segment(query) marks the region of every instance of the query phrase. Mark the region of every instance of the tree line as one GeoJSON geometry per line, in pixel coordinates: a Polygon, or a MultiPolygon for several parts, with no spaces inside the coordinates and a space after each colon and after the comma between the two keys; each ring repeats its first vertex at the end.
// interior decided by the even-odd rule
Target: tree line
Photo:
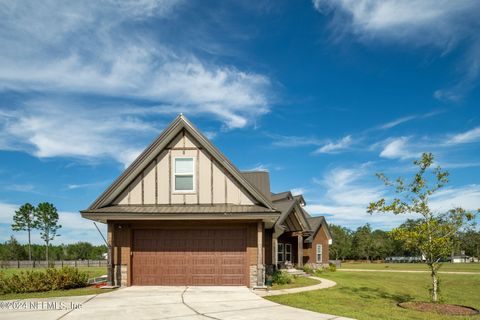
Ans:
{"type": "MultiPolygon", "coordinates": [[[[392,232],[376,229],[374,231],[368,223],[353,230],[334,224],[330,224],[330,230],[334,241],[330,247],[330,255],[331,259],[340,260],[383,260],[388,257],[396,256],[407,257],[414,257],[422,255],[418,249],[413,249],[402,240],[397,239],[392,232]]],[[[480,258],[480,231],[473,229],[457,232],[454,241],[454,246],[451,253],[456,255],[464,252],[467,256],[480,258]]],[[[408,220],[399,227],[403,229],[410,229],[417,222],[414,220],[408,220]]]]}
{"type": "MultiPolygon", "coordinates": [[[[51,260],[100,260],[104,259],[103,255],[109,251],[106,245],[93,245],[87,242],[78,242],[73,244],[50,245],[49,254],[51,260]]],[[[29,245],[27,244],[22,245],[12,236],[9,240],[2,243],[0,243],[0,261],[25,260],[29,260],[29,245]]],[[[46,246],[35,244],[30,244],[31,259],[39,261],[44,259],[46,252],[46,246]]]]}

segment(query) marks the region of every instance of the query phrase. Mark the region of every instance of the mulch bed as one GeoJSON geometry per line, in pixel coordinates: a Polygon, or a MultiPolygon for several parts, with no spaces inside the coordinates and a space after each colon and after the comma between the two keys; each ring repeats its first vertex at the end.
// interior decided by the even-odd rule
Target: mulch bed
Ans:
{"type": "Polygon", "coordinates": [[[398,303],[398,306],[407,309],[426,312],[432,312],[447,315],[474,315],[480,313],[477,309],[470,307],[458,305],[446,304],[427,302],[420,302],[413,301],[409,302],[398,303]]]}

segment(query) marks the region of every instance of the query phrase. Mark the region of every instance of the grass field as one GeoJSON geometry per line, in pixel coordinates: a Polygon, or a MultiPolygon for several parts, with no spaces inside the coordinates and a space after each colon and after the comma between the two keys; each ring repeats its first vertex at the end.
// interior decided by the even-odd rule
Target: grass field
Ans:
{"type": "MultiPolygon", "coordinates": [[[[269,300],[291,306],[314,311],[360,319],[390,319],[394,320],[415,319],[431,320],[462,319],[480,320],[480,316],[466,317],[458,316],[452,317],[436,314],[407,310],[397,307],[397,303],[405,301],[429,301],[429,274],[406,273],[334,272],[326,272],[320,276],[337,282],[337,286],[332,288],[294,294],[268,297],[269,300]]],[[[466,275],[444,274],[441,278],[442,297],[445,303],[465,305],[480,309],[480,275],[466,275]]]]}
{"type": "Polygon", "coordinates": [[[61,297],[72,296],[90,295],[97,294],[106,293],[112,291],[111,289],[100,289],[92,287],[88,287],[84,288],[80,288],[67,290],[57,290],[42,292],[27,293],[15,294],[8,294],[0,295],[0,300],[16,300],[20,299],[41,298],[61,297]]]}
{"type": "MultiPolygon", "coordinates": [[[[409,270],[428,271],[427,265],[422,263],[342,263],[341,268],[346,269],[359,269],[382,270],[409,270]]],[[[480,272],[480,263],[444,263],[439,271],[445,271],[476,272],[480,272]]]]}
{"type": "Polygon", "coordinates": [[[320,281],[314,279],[303,277],[297,277],[294,283],[288,284],[283,284],[281,285],[277,284],[273,284],[271,288],[273,290],[277,290],[295,288],[303,287],[308,286],[315,285],[320,283],[320,281]]]}
{"type": "MultiPolygon", "coordinates": [[[[89,278],[98,277],[102,275],[106,275],[107,273],[107,268],[105,267],[78,267],[78,270],[83,272],[87,272],[89,276],[89,278]]],[[[2,268],[0,271],[1,272],[8,276],[16,273],[20,273],[22,271],[44,271],[47,269],[45,268],[2,268]]]]}

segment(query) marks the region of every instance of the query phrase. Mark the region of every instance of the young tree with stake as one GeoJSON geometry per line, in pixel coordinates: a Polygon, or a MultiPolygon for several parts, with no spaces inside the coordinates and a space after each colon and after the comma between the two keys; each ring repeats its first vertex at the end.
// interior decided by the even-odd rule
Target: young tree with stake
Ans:
{"type": "Polygon", "coordinates": [[[445,213],[437,213],[429,207],[429,198],[447,183],[449,173],[440,167],[431,168],[435,160],[431,153],[423,153],[421,159],[413,162],[419,168],[412,180],[407,182],[402,178],[398,178],[394,181],[389,180],[384,174],[376,174],[386,185],[395,189],[396,196],[389,203],[383,198],[375,202],[370,203],[367,210],[369,213],[378,212],[390,212],[396,214],[416,214],[420,219],[412,221],[408,228],[401,226],[392,230],[392,234],[395,239],[404,241],[406,246],[422,253],[430,270],[432,284],[431,293],[431,302],[438,302],[440,289],[438,271],[442,264],[441,261],[449,257],[453,248],[455,235],[474,218],[474,214],[459,207],[452,209],[445,213]]]}
{"type": "Polygon", "coordinates": [[[31,231],[37,228],[38,224],[36,220],[34,214],[36,208],[29,203],[26,203],[19,208],[19,209],[15,211],[15,214],[13,218],[12,231],[27,231],[28,235],[28,248],[29,262],[32,258],[31,249],[31,231]]]}
{"type": "Polygon", "coordinates": [[[58,224],[59,216],[57,210],[54,205],[50,203],[45,202],[38,205],[35,211],[35,217],[38,224],[38,228],[40,231],[40,236],[44,241],[46,245],[46,260],[48,266],[49,258],[49,250],[48,252],[50,242],[57,236],[59,236],[56,231],[62,227],[58,224]]]}

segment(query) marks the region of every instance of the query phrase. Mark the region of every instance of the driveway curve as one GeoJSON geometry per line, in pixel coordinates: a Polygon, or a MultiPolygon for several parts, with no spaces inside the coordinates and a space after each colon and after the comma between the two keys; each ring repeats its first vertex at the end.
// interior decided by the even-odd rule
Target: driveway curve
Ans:
{"type": "MultiPolygon", "coordinates": [[[[332,315],[318,313],[277,304],[266,300],[258,296],[246,287],[187,287],[183,286],[171,287],[156,286],[152,287],[138,287],[134,286],[117,290],[112,292],[94,296],[70,297],[69,301],[74,300],[82,306],[73,310],[20,310],[0,310],[0,319],[63,319],[67,320],[80,319],[84,320],[105,319],[112,319],[116,320],[129,319],[142,320],[153,319],[198,320],[202,319],[233,320],[273,319],[282,320],[302,319],[306,320],[335,319],[349,319],[332,315]]],[[[50,301],[62,301],[64,298],[51,298],[49,299],[35,299],[35,301],[45,300],[50,301]]]]}

